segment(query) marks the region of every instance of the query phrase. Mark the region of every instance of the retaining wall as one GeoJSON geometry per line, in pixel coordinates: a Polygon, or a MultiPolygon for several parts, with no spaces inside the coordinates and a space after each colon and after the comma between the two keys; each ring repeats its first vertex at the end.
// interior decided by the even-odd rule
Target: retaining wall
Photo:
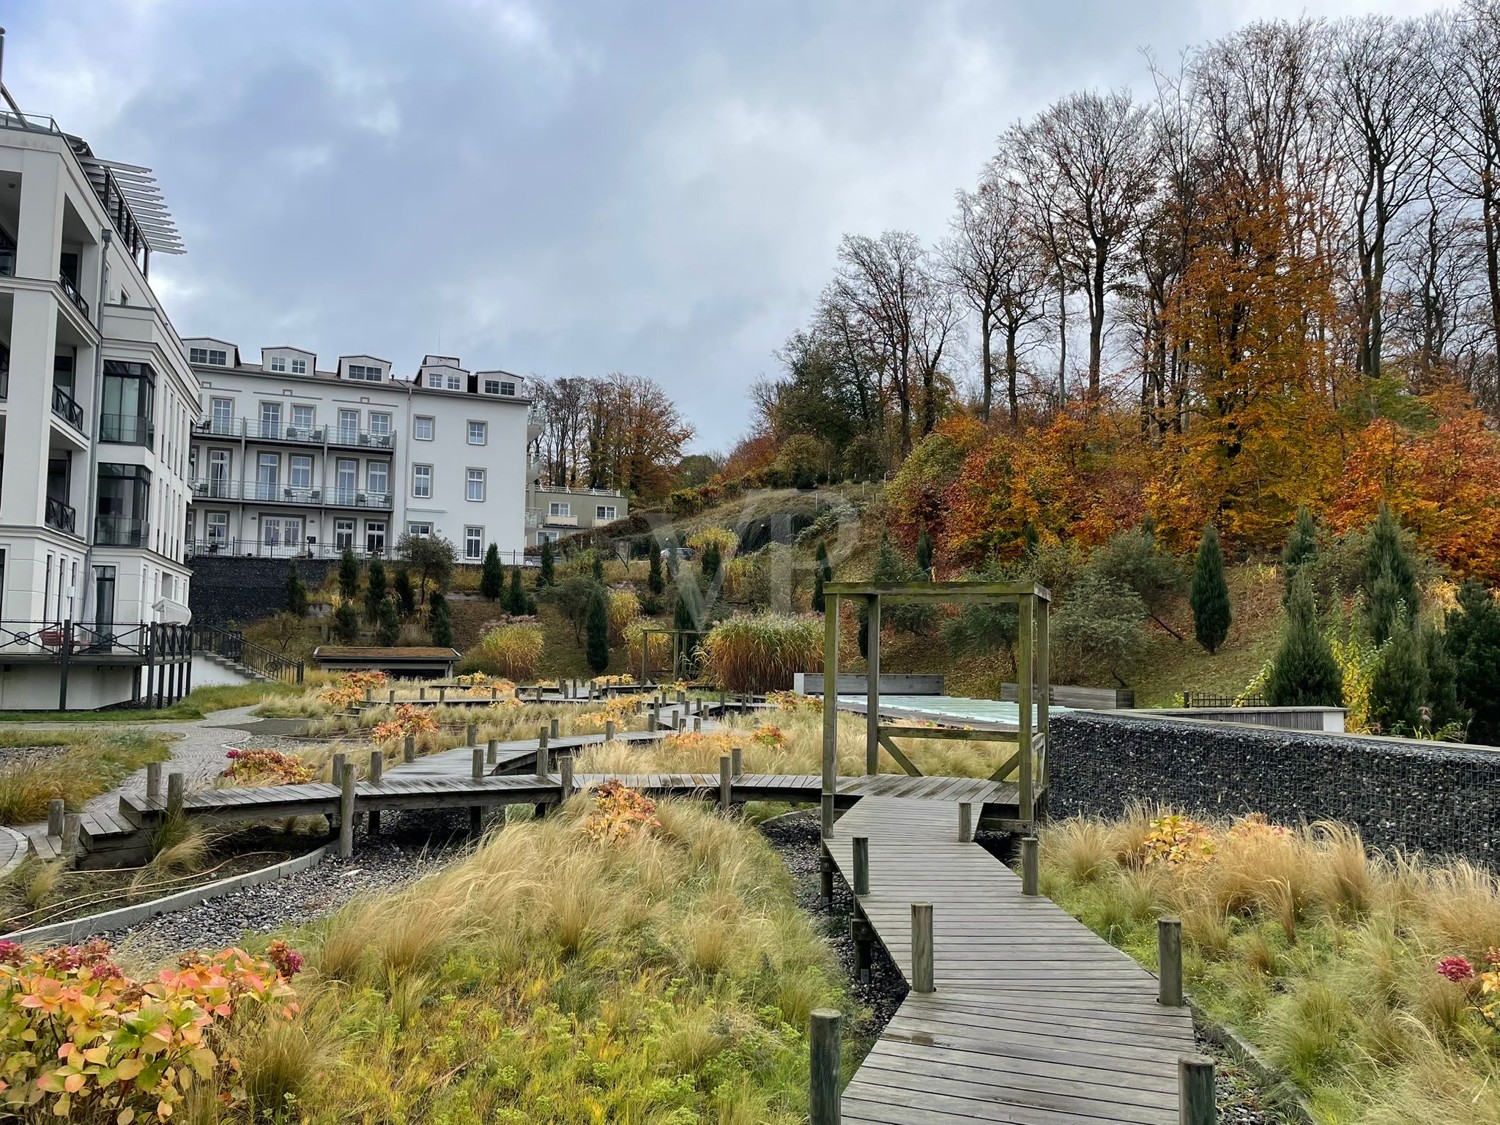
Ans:
{"type": "Polygon", "coordinates": [[[1052,747],[1049,757],[1051,815],[1062,816],[1084,812],[1115,815],[1131,800],[1159,801],[1201,814],[1227,816],[1256,810],[1283,824],[1330,819],[1357,825],[1368,845],[1460,855],[1500,869],[1500,749],[1219,725],[1199,722],[1074,712],[1051,717],[1052,747]]]}
{"type": "Polygon", "coordinates": [[[194,622],[222,626],[231,621],[241,625],[267,617],[286,608],[286,584],[289,566],[294,564],[308,589],[321,587],[330,571],[337,568],[339,559],[300,559],[293,560],[225,555],[199,555],[191,561],[192,572],[189,600],[194,622]]]}

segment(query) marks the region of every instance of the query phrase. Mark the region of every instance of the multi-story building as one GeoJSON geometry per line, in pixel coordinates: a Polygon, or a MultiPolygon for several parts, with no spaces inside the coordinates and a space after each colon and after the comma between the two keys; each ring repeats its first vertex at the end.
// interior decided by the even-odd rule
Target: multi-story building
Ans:
{"type": "Polygon", "coordinates": [[[556,542],[563,537],[622,519],[629,515],[628,500],[622,491],[544,485],[539,481],[532,481],[529,487],[526,513],[528,546],[538,546],[545,541],[556,542]]]}
{"type": "Polygon", "coordinates": [[[402,534],[441,535],[455,543],[461,561],[478,562],[492,541],[507,559],[518,558],[525,545],[525,484],[530,400],[523,378],[504,371],[468,371],[457,357],[427,355],[414,378],[395,377],[390,361],[369,355],[340,355],[332,370],[320,370],[314,353],[291,346],[263,347],[259,363],[246,363],[235,344],[209,337],[184,341],[201,386],[202,419],[192,433],[192,551],[264,556],[332,555],[349,548],[366,555],[391,554],[402,534]]]}
{"type": "MultiPolygon", "coordinates": [[[[8,91],[0,91],[0,344],[0,707],[94,707],[128,700],[144,689],[159,696],[161,681],[142,682],[142,668],[159,669],[164,652],[179,660],[190,576],[183,557],[190,429],[197,417],[199,390],[181,343],[147,280],[152,253],[181,253],[181,245],[148,169],[101,160],[82,139],[64,133],[52,118],[22,113],[8,91]]],[[[175,673],[168,695],[185,687],[185,677],[175,673]]]]}

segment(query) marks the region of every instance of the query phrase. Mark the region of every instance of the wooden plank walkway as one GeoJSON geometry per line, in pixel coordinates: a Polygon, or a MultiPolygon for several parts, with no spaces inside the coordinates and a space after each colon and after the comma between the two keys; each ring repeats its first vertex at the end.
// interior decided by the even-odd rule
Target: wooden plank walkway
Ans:
{"type": "Polygon", "coordinates": [[[1107,1122],[1172,1125],[1178,1121],[1178,1058],[1195,1050],[1190,1011],[1158,1006],[1156,978],[1044,897],[1022,895],[1019,879],[981,847],[958,840],[958,798],[871,796],[865,797],[838,821],[827,850],[852,887],[852,839],[862,835],[869,840],[870,894],[859,899],[859,908],[909,983],[911,979],[911,903],[932,903],[935,992],[909,994],[844,1092],[841,1109],[846,1123],[913,1125],[979,1120],[1034,1125],[1100,1125],[1107,1122]]]}

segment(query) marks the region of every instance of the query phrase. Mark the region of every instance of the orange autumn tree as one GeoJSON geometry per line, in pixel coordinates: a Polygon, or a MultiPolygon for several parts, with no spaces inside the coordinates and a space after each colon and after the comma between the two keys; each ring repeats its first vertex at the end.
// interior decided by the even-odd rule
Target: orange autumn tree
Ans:
{"type": "Polygon", "coordinates": [[[1343,455],[1332,402],[1336,370],[1326,331],[1336,314],[1332,272],[1307,219],[1313,205],[1281,188],[1250,190],[1224,183],[1208,201],[1195,232],[1189,264],[1169,300],[1165,321],[1169,341],[1184,354],[1192,384],[1185,432],[1167,439],[1161,474],[1151,485],[1148,503],[1161,538],[1178,550],[1186,549],[1209,518],[1226,538],[1245,547],[1269,549],[1282,540],[1300,502],[1318,503],[1334,482],[1343,455]]]}

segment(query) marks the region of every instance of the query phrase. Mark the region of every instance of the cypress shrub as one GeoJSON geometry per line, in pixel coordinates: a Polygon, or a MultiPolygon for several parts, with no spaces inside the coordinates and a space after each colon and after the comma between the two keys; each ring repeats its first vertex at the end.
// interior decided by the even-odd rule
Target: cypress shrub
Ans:
{"type": "Polygon", "coordinates": [[[1428,679],[1420,630],[1404,613],[1395,619],[1372,678],[1370,711],[1373,722],[1385,733],[1415,732],[1425,727],[1423,711],[1427,701],[1428,679]]]}
{"type": "Polygon", "coordinates": [[[1282,553],[1286,595],[1289,601],[1298,570],[1315,558],[1317,551],[1316,535],[1317,524],[1310,510],[1304,505],[1299,507],[1294,525],[1287,544],[1282,553]]]}
{"type": "Polygon", "coordinates": [[[429,597],[429,630],[433,644],[442,647],[451,647],[453,643],[451,613],[445,596],[440,591],[434,591],[429,597]]]}
{"type": "Polygon", "coordinates": [[[339,583],[341,595],[343,600],[352,602],[358,595],[360,574],[360,566],[351,548],[345,548],[342,554],[339,569],[339,583]]]}
{"type": "Polygon", "coordinates": [[[608,607],[603,586],[596,582],[591,595],[587,613],[586,630],[586,657],[589,668],[596,675],[601,674],[607,669],[609,662],[609,620],[608,607]]]}
{"type": "Polygon", "coordinates": [[[372,622],[378,622],[382,606],[388,593],[387,581],[384,566],[378,558],[371,560],[368,570],[365,597],[366,617],[372,622]]]}
{"type": "Polygon", "coordinates": [[[1343,702],[1343,676],[1327,639],[1318,628],[1313,595],[1306,575],[1297,578],[1293,584],[1287,607],[1287,617],[1266,685],[1266,695],[1270,706],[1341,706],[1343,702]]]}
{"type": "Polygon", "coordinates": [[[537,582],[538,587],[554,585],[555,577],[554,571],[555,563],[555,556],[550,539],[542,542],[540,554],[540,565],[537,582]]]}
{"type": "Polygon", "coordinates": [[[416,607],[416,592],[411,580],[410,573],[405,567],[396,569],[392,584],[392,591],[397,601],[400,614],[405,618],[415,613],[416,607]]]}
{"type": "Polygon", "coordinates": [[[1476,581],[1468,580],[1459,588],[1457,608],[1448,612],[1446,619],[1445,645],[1454,663],[1457,700],[1472,714],[1469,730],[1471,740],[1490,745],[1500,745],[1500,676],[1495,673],[1500,667],[1500,605],[1486,588],[1476,581]]]}
{"type": "Polygon", "coordinates": [[[308,596],[306,588],[297,569],[295,562],[289,564],[286,588],[286,611],[301,619],[306,616],[308,608],[308,596]]]}
{"type": "Polygon", "coordinates": [[[1196,639],[1212,655],[1226,638],[1232,618],[1223,558],[1215,526],[1211,523],[1205,527],[1196,556],[1190,591],[1190,599],[1196,639]]]}
{"type": "Polygon", "coordinates": [[[530,597],[524,591],[520,566],[518,565],[512,569],[509,589],[505,599],[505,608],[510,614],[520,616],[530,612],[527,608],[531,601],[530,597]]]}
{"type": "Polygon", "coordinates": [[[1379,645],[1392,635],[1397,618],[1403,613],[1414,621],[1420,609],[1420,593],[1413,562],[1401,539],[1399,523],[1386,505],[1382,502],[1371,533],[1364,563],[1363,585],[1366,594],[1368,619],[1371,636],[1379,645]]]}
{"type": "Polygon", "coordinates": [[[353,644],[358,641],[360,632],[360,623],[358,614],[352,602],[344,600],[337,608],[333,616],[333,632],[336,639],[343,644],[353,644]]]}
{"type": "Polygon", "coordinates": [[[661,550],[657,541],[653,538],[650,543],[649,569],[647,583],[648,590],[654,597],[659,599],[665,593],[665,584],[662,565],[661,550]]]}
{"type": "Polygon", "coordinates": [[[385,596],[378,605],[375,635],[377,645],[388,647],[396,645],[400,637],[400,622],[395,602],[391,596],[385,596]]]}
{"type": "Polygon", "coordinates": [[[499,556],[497,544],[491,543],[486,550],[481,569],[480,592],[486,599],[493,601],[499,600],[504,592],[505,575],[499,556]]]}

